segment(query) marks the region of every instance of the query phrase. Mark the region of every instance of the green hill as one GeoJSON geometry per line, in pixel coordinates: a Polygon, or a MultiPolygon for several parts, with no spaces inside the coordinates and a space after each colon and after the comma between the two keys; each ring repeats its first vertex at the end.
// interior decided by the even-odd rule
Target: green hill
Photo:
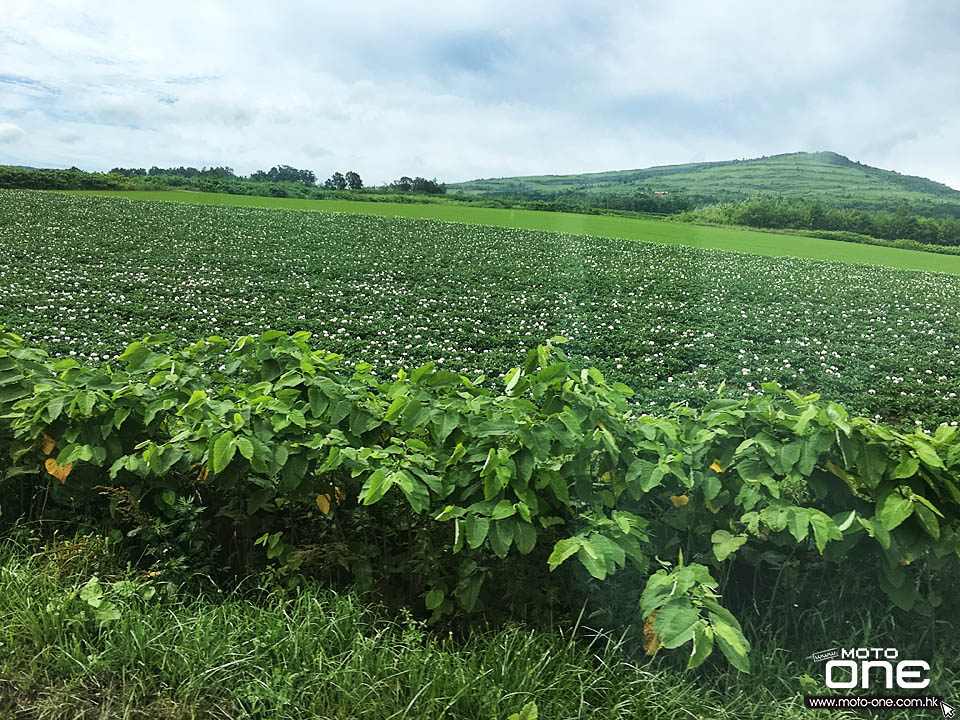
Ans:
{"type": "Polygon", "coordinates": [[[870,210],[893,209],[905,204],[915,212],[932,215],[956,214],[944,211],[947,207],[960,208],[960,192],[938,182],[864,165],[832,152],[793,153],[753,159],[660,166],[642,169],[571,175],[530,176],[476,180],[447,186],[451,192],[469,195],[524,196],[547,200],[575,197],[581,200],[643,195],[651,195],[662,198],[682,194],[698,204],[742,199],[764,195],[792,199],[817,200],[832,206],[870,210]]]}

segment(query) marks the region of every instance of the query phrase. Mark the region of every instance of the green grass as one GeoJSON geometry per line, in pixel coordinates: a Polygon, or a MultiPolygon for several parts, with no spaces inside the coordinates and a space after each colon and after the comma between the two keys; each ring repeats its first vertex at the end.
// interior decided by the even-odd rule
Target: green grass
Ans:
{"type": "Polygon", "coordinates": [[[531,176],[478,180],[449,185],[451,191],[474,195],[514,193],[538,193],[579,192],[591,195],[631,195],[642,188],[664,191],[684,191],[693,195],[736,198],[767,194],[792,199],[809,199],[815,197],[830,205],[845,206],[895,207],[900,201],[922,206],[946,202],[960,204],[960,191],[930,180],[863,165],[831,152],[816,153],[795,153],[745,160],[662,166],[643,169],[569,175],[531,176]]]}
{"type": "MultiPolygon", "coordinates": [[[[216,719],[299,720],[309,718],[435,718],[504,719],[532,700],[543,719],[644,718],[850,718],[850,714],[813,713],[802,708],[802,693],[824,694],[820,667],[804,656],[820,642],[888,642],[891,623],[868,601],[852,612],[855,630],[839,615],[828,598],[802,616],[811,639],[782,650],[783,628],[773,624],[749,630],[755,634],[753,675],[743,675],[719,663],[686,673],[674,658],[630,654],[630,641],[567,626],[564,632],[531,629],[520,625],[475,630],[462,637],[431,631],[410,617],[393,618],[351,593],[339,594],[309,583],[294,591],[266,578],[242,592],[193,591],[137,571],[112,569],[110,557],[96,557],[103,544],[82,539],[79,553],[64,544],[39,555],[37,545],[0,544],[0,717],[36,720],[157,720],[216,719]],[[100,622],[78,591],[97,571],[102,589],[119,610],[119,618],[100,622]]],[[[930,693],[954,697],[960,688],[956,674],[935,665],[930,693]]],[[[901,640],[915,631],[900,627],[901,640]]],[[[883,718],[905,717],[891,712],[883,718]]]]}
{"type": "Polygon", "coordinates": [[[775,257],[795,257],[960,274],[960,256],[949,256],[917,251],[863,245],[830,240],[739,229],[696,226],[648,219],[525,210],[465,207],[459,205],[355,202],[343,200],[319,200],[276,198],[182,191],[74,191],[70,194],[120,197],[148,201],[169,201],[194,204],[334,212],[423,219],[433,219],[483,225],[627,239],[686,246],[742,252],[775,257]]]}

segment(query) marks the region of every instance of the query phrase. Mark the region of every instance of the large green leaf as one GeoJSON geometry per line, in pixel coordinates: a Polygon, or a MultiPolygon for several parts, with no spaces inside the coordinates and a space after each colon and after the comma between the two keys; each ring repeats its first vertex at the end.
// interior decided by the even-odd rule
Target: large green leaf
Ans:
{"type": "Polygon", "coordinates": [[[806,508],[792,507],[787,510],[787,521],[790,532],[798,543],[804,539],[807,535],[810,522],[806,508]]]}
{"type": "Polygon", "coordinates": [[[375,503],[383,497],[388,490],[392,487],[393,481],[393,476],[389,474],[384,468],[379,468],[370,475],[365,484],[366,488],[366,492],[362,494],[364,505],[370,505],[375,503]]]}
{"type": "Polygon", "coordinates": [[[83,416],[91,416],[96,400],[96,394],[90,391],[82,391],[77,398],[78,407],[83,416]]]}
{"type": "Polygon", "coordinates": [[[481,546],[486,538],[490,527],[490,518],[471,514],[466,518],[465,525],[465,531],[468,545],[471,549],[475,549],[481,546]]]}
{"type": "Polygon", "coordinates": [[[712,534],[711,539],[713,546],[714,553],[718,561],[724,561],[748,540],[745,534],[732,535],[729,531],[723,530],[717,530],[712,534]]]}
{"type": "Polygon", "coordinates": [[[490,528],[489,537],[491,548],[498,557],[505,557],[514,539],[517,522],[514,518],[508,518],[503,520],[493,521],[490,528]]]}
{"type": "Polygon", "coordinates": [[[237,445],[235,441],[234,434],[230,431],[226,431],[217,436],[213,443],[212,450],[212,454],[210,458],[212,471],[216,474],[220,473],[227,467],[234,456],[237,449],[237,445]]]}
{"type": "Polygon", "coordinates": [[[580,546],[580,542],[578,538],[568,538],[560,540],[556,543],[552,552],[548,559],[548,567],[552,571],[570,557],[578,552],[580,546]]]}
{"type": "Polygon", "coordinates": [[[660,484],[664,474],[655,463],[645,459],[636,459],[630,464],[625,475],[625,482],[629,491],[635,498],[639,498],[660,484]]]}
{"type": "Polygon", "coordinates": [[[713,629],[716,643],[729,662],[735,667],[745,673],[750,673],[749,651],[750,647],[738,625],[735,626],[711,613],[711,625],[713,629]]]}
{"type": "Polygon", "coordinates": [[[534,549],[538,536],[537,531],[535,526],[528,522],[518,521],[515,527],[515,543],[518,550],[521,554],[528,554],[534,549]]]}
{"type": "Polygon", "coordinates": [[[914,504],[914,513],[924,530],[935,540],[940,539],[940,526],[936,516],[928,507],[921,503],[914,504]]]}
{"type": "Polygon", "coordinates": [[[919,458],[926,464],[931,467],[940,468],[945,468],[942,460],[934,448],[925,441],[921,439],[912,439],[911,443],[919,458]]]}
{"type": "Polygon", "coordinates": [[[545,428],[539,427],[535,427],[529,430],[522,428],[519,432],[519,436],[523,445],[531,451],[536,459],[543,460],[547,458],[550,454],[551,443],[550,432],[545,428]]]}
{"type": "Polygon", "coordinates": [[[756,483],[765,483],[775,480],[767,463],[750,457],[739,462],[736,467],[739,475],[744,481],[756,483]]]}
{"type": "Polygon", "coordinates": [[[252,443],[248,438],[241,436],[237,436],[236,439],[237,448],[243,457],[249,460],[253,458],[254,454],[254,447],[252,443]]]}
{"type": "Polygon", "coordinates": [[[694,627],[693,644],[692,651],[687,664],[687,669],[693,669],[701,665],[712,652],[714,644],[714,632],[711,626],[701,619],[694,627]]]}
{"type": "Polygon", "coordinates": [[[815,543],[819,551],[823,554],[826,544],[831,540],[838,540],[842,539],[843,535],[832,518],[818,510],[811,510],[808,514],[810,523],[813,528],[815,543]]]}
{"type": "Polygon", "coordinates": [[[883,498],[877,507],[877,517],[880,521],[886,530],[892,530],[897,527],[913,513],[913,504],[911,500],[903,496],[897,491],[892,491],[883,498]]]}
{"type": "Polygon", "coordinates": [[[433,610],[440,606],[443,602],[445,597],[445,592],[440,588],[435,588],[426,593],[425,598],[425,605],[428,610],[433,610]]]}
{"type": "Polygon", "coordinates": [[[654,623],[654,630],[665,648],[671,649],[678,647],[694,638],[695,628],[700,621],[700,615],[687,598],[676,598],[662,606],[657,613],[654,623]]]}
{"type": "Polygon", "coordinates": [[[577,554],[580,561],[592,576],[599,580],[605,580],[607,573],[607,568],[605,559],[593,548],[585,541],[581,543],[577,554]]]}

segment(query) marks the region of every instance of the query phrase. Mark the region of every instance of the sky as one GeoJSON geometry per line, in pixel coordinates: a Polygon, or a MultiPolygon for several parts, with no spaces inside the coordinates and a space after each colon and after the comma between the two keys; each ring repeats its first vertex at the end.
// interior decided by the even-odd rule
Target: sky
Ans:
{"type": "Polygon", "coordinates": [[[0,164],[106,170],[112,167],[229,166],[242,175],[279,164],[311,169],[321,178],[354,169],[369,186],[414,174],[451,183],[481,177],[590,172],[828,149],[867,164],[934,179],[960,189],[960,2],[871,0],[843,3],[806,0],[611,2],[520,1],[364,2],[201,0],[145,3],[128,0],[4,0],[0,21],[0,164]]]}

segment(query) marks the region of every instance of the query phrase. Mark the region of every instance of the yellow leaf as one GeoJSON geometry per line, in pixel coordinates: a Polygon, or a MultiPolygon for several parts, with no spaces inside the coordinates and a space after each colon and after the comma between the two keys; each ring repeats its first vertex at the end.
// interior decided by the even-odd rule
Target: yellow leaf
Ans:
{"type": "Polygon", "coordinates": [[[725,470],[719,465],[717,460],[714,460],[712,464],[708,467],[718,473],[721,473],[725,470]]]}
{"type": "Polygon", "coordinates": [[[719,508],[714,507],[708,499],[705,499],[705,505],[706,507],[711,513],[716,514],[719,512],[719,508]]]}
{"type": "Polygon", "coordinates": [[[651,656],[655,655],[662,645],[654,629],[654,623],[658,610],[654,610],[645,622],[643,630],[644,640],[643,646],[646,654],[651,656]]]}
{"type": "Polygon", "coordinates": [[[63,483],[72,470],[72,462],[60,467],[54,458],[48,458],[45,462],[45,467],[48,472],[63,483]]]}
{"type": "Polygon", "coordinates": [[[909,565],[911,564],[911,560],[905,557],[901,557],[899,560],[899,564],[905,566],[909,565]]]}
{"type": "Polygon", "coordinates": [[[331,504],[329,495],[321,494],[316,497],[316,504],[317,506],[323,514],[328,514],[331,508],[331,504]]]}
{"type": "Polygon", "coordinates": [[[52,452],[55,447],[55,440],[46,434],[45,433],[42,435],[43,441],[42,449],[44,454],[49,456],[52,452]]]}
{"type": "Polygon", "coordinates": [[[609,484],[611,483],[611,473],[607,470],[601,477],[602,482],[609,484]]]}
{"type": "Polygon", "coordinates": [[[686,505],[689,501],[689,497],[686,495],[681,495],[677,496],[673,494],[670,498],[673,505],[678,508],[686,505]]]}
{"type": "Polygon", "coordinates": [[[203,484],[207,478],[208,470],[207,466],[208,465],[204,464],[198,476],[197,481],[198,484],[203,484]]]}

